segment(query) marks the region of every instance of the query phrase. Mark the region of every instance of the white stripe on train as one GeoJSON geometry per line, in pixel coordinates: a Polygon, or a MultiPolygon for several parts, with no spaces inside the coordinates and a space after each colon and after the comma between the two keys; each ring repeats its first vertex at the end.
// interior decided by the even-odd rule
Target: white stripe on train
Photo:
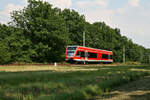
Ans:
{"type": "MultiPolygon", "coordinates": [[[[95,62],[113,62],[113,60],[90,60],[78,59],[72,59],[75,61],[82,61],[95,62]]],[[[69,60],[71,59],[67,59],[65,60],[69,60]]]]}

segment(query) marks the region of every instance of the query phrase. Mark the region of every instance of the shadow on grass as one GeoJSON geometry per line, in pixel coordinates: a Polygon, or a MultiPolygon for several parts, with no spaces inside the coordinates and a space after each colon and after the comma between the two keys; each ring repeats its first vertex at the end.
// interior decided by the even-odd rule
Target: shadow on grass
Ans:
{"type": "Polygon", "coordinates": [[[130,95],[131,100],[150,100],[150,93],[144,93],[146,94],[138,95],[130,95]]]}
{"type": "Polygon", "coordinates": [[[131,82],[125,85],[120,86],[113,89],[112,92],[109,93],[104,95],[103,98],[105,100],[105,99],[109,99],[111,100],[112,97],[117,97],[114,99],[117,100],[119,100],[120,97],[125,96],[127,96],[130,98],[125,98],[123,97],[121,100],[150,100],[150,83],[149,85],[150,81],[150,76],[144,76],[146,77],[142,78],[139,80],[131,82]],[[128,95],[123,95],[126,94],[128,95]],[[121,94],[122,93],[124,94],[121,94]],[[119,98],[117,99],[116,98],[119,98]]]}

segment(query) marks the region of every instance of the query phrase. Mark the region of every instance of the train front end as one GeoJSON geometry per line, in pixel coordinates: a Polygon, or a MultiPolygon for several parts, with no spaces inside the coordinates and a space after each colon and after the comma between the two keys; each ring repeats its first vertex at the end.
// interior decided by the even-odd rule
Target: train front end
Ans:
{"type": "Polygon", "coordinates": [[[66,55],[65,59],[66,61],[71,63],[74,62],[74,59],[76,51],[78,46],[68,46],[66,49],[66,55]]]}

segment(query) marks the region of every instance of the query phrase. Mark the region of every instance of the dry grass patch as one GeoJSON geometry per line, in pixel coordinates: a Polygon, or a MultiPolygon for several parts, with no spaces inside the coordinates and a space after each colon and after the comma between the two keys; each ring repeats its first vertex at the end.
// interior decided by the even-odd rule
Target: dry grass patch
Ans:
{"type": "Polygon", "coordinates": [[[0,72],[17,72],[32,71],[59,71],[57,72],[61,71],[59,72],[72,71],[95,71],[99,69],[97,68],[90,68],[75,66],[6,66],[4,67],[0,67],[0,72]]]}

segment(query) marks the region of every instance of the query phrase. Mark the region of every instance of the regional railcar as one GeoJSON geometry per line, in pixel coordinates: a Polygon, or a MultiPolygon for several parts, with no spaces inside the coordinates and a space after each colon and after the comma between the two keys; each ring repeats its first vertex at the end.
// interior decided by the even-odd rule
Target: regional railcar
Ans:
{"type": "Polygon", "coordinates": [[[86,47],[80,46],[68,46],[66,49],[66,55],[65,60],[68,62],[72,62],[70,63],[75,62],[98,62],[96,63],[100,62],[107,63],[112,63],[113,61],[113,57],[112,59],[113,53],[112,51],[98,49],[86,47]]]}

